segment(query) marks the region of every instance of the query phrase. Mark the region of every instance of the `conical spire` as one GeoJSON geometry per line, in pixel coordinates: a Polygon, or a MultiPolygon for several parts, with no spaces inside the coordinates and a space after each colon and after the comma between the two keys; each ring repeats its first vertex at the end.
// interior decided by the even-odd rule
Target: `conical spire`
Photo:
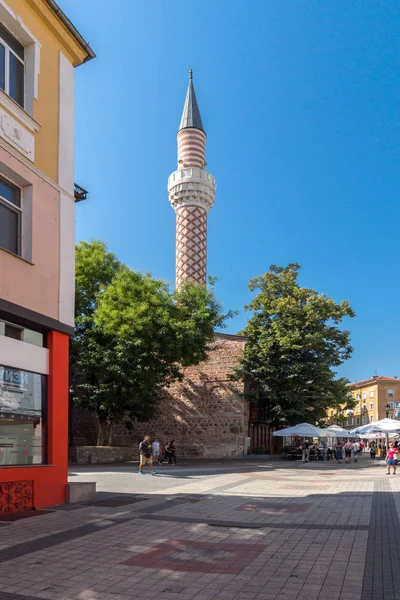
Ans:
{"type": "Polygon", "coordinates": [[[179,128],[179,131],[186,128],[195,128],[200,130],[205,133],[199,109],[195,93],[193,82],[193,77],[192,70],[190,67],[189,72],[189,83],[185,103],[179,128]]]}

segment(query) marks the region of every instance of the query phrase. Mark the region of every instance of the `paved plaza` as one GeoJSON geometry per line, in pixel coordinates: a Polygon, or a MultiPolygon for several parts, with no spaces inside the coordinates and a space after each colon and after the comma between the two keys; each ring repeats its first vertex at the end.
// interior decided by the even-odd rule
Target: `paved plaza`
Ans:
{"type": "Polygon", "coordinates": [[[98,497],[93,503],[53,508],[49,512],[13,522],[0,521],[0,600],[32,600],[42,598],[53,600],[278,600],[400,600],[400,557],[399,493],[400,475],[387,477],[383,462],[363,456],[358,465],[305,464],[253,457],[234,462],[212,461],[173,467],[163,465],[155,477],[137,475],[137,465],[71,467],[71,481],[97,481],[98,497]]]}

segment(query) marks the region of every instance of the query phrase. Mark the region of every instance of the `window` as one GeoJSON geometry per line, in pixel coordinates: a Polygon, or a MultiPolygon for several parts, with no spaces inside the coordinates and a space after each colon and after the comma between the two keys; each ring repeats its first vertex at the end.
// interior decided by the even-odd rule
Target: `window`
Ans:
{"type": "Polygon", "coordinates": [[[361,397],[360,393],[357,393],[356,396],[356,400],[360,400],[361,398],[361,397]]]}
{"type": "Polygon", "coordinates": [[[373,415],[370,415],[370,422],[373,422],[374,420],[374,419],[373,415]]]}
{"type": "Polygon", "coordinates": [[[367,396],[367,393],[365,392],[363,392],[362,397],[363,400],[366,400],[367,396]]]}
{"type": "Polygon", "coordinates": [[[19,188],[7,180],[0,176],[0,247],[5,249],[17,255],[21,253],[21,246],[20,242],[21,234],[21,192],[19,188]]]}
{"type": "Polygon", "coordinates": [[[367,424],[367,416],[363,416],[363,424],[367,424]]]}
{"type": "Polygon", "coordinates": [[[0,455],[0,466],[46,464],[46,392],[47,376],[19,370],[4,366],[0,366],[0,447],[2,451],[0,455]]]}
{"type": "Polygon", "coordinates": [[[395,393],[393,388],[391,388],[387,390],[387,394],[388,398],[394,398],[394,395],[395,393]]]}
{"type": "Polygon", "coordinates": [[[44,347],[44,336],[42,333],[25,328],[19,326],[2,320],[0,320],[0,336],[8,337],[41,347],[44,347]]]}
{"type": "Polygon", "coordinates": [[[359,404],[356,408],[356,413],[360,413],[360,406],[359,404]]]}
{"type": "Polygon", "coordinates": [[[356,425],[359,425],[360,423],[360,417],[356,417],[356,425]]]}
{"type": "Polygon", "coordinates": [[[394,409],[395,404],[396,403],[392,402],[387,403],[389,404],[390,409],[394,409]]]}
{"type": "Polygon", "coordinates": [[[0,87],[24,109],[25,94],[24,90],[25,86],[24,75],[25,66],[24,61],[24,48],[9,32],[0,22],[0,87]]]}
{"type": "Polygon", "coordinates": [[[369,397],[372,398],[374,397],[374,391],[373,390],[369,392],[369,397]]]}
{"type": "Polygon", "coordinates": [[[353,418],[352,417],[348,419],[348,423],[349,425],[353,425],[353,418]]]}
{"type": "Polygon", "coordinates": [[[373,410],[374,406],[373,402],[372,404],[371,402],[369,405],[370,410],[373,410]]]}

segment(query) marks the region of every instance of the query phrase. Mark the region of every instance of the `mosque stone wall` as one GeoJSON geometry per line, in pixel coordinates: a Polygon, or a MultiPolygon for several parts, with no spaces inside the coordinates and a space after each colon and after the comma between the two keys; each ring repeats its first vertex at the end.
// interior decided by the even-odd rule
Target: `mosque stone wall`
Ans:
{"type": "MultiPolygon", "coordinates": [[[[239,357],[244,349],[245,337],[222,334],[216,334],[215,344],[210,352],[208,360],[197,366],[186,368],[183,382],[176,382],[165,391],[158,407],[155,418],[145,423],[140,423],[124,420],[114,425],[113,446],[132,447],[132,456],[136,456],[136,449],[144,434],[148,433],[152,439],[158,438],[163,446],[172,438],[176,439],[177,449],[177,456],[212,458],[217,458],[241,456],[247,452],[248,437],[248,403],[243,397],[243,383],[231,381],[229,377],[239,357]]],[[[73,418],[73,431],[75,445],[95,445],[97,437],[97,423],[94,415],[87,411],[74,409],[73,418]]]]}

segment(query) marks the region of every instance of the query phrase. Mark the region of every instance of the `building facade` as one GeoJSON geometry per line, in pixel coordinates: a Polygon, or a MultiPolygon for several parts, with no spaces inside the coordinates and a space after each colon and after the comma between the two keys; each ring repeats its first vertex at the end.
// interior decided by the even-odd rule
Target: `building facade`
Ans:
{"type": "Polygon", "coordinates": [[[0,513],[42,507],[65,502],[67,477],[68,403],[68,357],[69,337],[73,333],[74,317],[75,188],[74,181],[74,68],[95,56],[92,50],[53,0],[0,0],[0,513]]]}
{"type": "MultiPolygon", "coordinates": [[[[349,411],[344,410],[344,420],[340,423],[345,427],[350,429],[376,421],[380,420],[386,417],[400,419],[400,381],[395,376],[394,378],[379,376],[374,376],[369,379],[356,382],[349,385],[353,398],[356,403],[354,408],[349,411]]],[[[337,411],[333,409],[328,409],[328,420],[332,422],[337,422],[337,411]]]]}

